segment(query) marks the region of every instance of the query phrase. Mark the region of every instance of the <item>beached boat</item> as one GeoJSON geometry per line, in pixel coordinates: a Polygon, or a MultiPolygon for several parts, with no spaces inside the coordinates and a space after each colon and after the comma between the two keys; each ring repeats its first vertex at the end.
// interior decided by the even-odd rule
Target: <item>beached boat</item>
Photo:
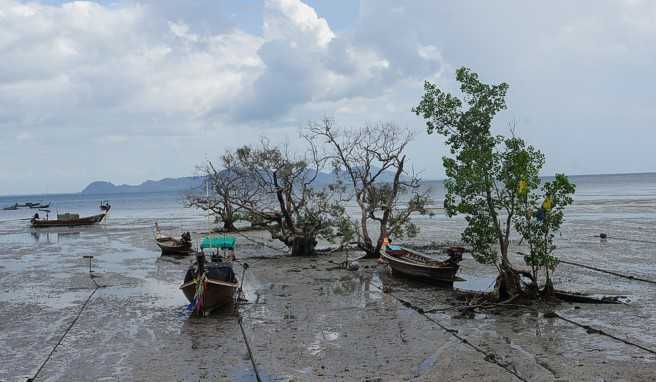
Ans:
{"type": "Polygon", "coordinates": [[[380,255],[389,265],[394,273],[408,277],[420,279],[426,281],[445,283],[452,283],[455,279],[462,256],[462,252],[461,247],[453,247],[449,249],[449,259],[441,261],[434,259],[428,256],[407,248],[391,245],[389,245],[380,251],[380,255]]]}
{"type": "Polygon", "coordinates": [[[186,256],[192,254],[193,252],[191,236],[189,232],[187,232],[182,234],[180,239],[176,239],[171,237],[166,236],[162,236],[157,232],[156,234],[155,240],[157,245],[161,250],[161,255],[169,255],[186,256]]]}
{"type": "Polygon", "coordinates": [[[217,249],[210,257],[211,261],[208,262],[204,252],[197,252],[194,264],[187,270],[183,283],[180,288],[190,303],[189,307],[195,315],[206,315],[218,308],[234,301],[235,296],[239,289],[238,281],[234,273],[231,259],[234,259],[234,254],[223,257],[219,254],[220,249],[233,251],[235,242],[234,238],[219,240],[215,238],[207,238],[203,242],[205,246],[201,245],[202,249],[217,249]]]}
{"type": "Polygon", "coordinates": [[[45,204],[35,203],[37,204],[30,205],[29,208],[34,209],[47,209],[49,208],[51,203],[45,204]]]}
{"type": "Polygon", "coordinates": [[[101,223],[108,213],[102,213],[102,214],[86,217],[80,217],[76,214],[60,214],[57,219],[41,219],[37,213],[31,220],[32,227],[36,228],[57,227],[86,226],[101,223]]]}
{"type": "Polygon", "coordinates": [[[194,314],[205,315],[210,313],[217,308],[233,302],[239,286],[238,282],[233,270],[232,263],[226,262],[205,262],[205,254],[199,253],[197,259],[187,272],[185,276],[184,283],[180,287],[188,301],[190,302],[190,307],[194,314]]]}

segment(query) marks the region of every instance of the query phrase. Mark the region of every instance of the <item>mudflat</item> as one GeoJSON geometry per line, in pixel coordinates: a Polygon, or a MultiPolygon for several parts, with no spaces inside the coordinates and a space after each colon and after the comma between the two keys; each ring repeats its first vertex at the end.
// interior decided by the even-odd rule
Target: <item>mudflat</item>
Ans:
{"type": "MultiPolygon", "coordinates": [[[[240,318],[260,377],[265,381],[366,380],[542,381],[653,380],[656,376],[656,354],[555,318],[544,317],[547,310],[649,349],[656,349],[656,319],[654,315],[656,285],[634,281],[562,264],[555,275],[556,287],[596,294],[622,295],[626,304],[612,305],[563,304],[489,310],[469,318],[457,313],[465,289],[489,289],[496,269],[478,264],[466,254],[458,275],[464,279],[448,289],[397,278],[374,260],[361,260],[357,272],[337,266],[346,256],[357,257],[358,253],[337,253],[309,258],[292,258],[262,231],[237,235],[239,260],[251,265],[244,277],[247,303],[223,309],[207,318],[190,318],[185,298],[178,289],[191,258],[162,257],[153,242],[151,224],[122,226],[120,222],[99,227],[4,233],[0,255],[0,380],[24,381],[38,374],[37,381],[156,381],[201,380],[254,381],[256,374],[238,323],[240,318]],[[91,280],[86,255],[93,255],[91,280]]],[[[591,263],[647,277],[653,274],[646,244],[602,242],[588,234],[610,226],[589,228],[572,220],[566,228],[563,259],[591,263]],[[622,250],[622,259],[610,256],[622,250]]],[[[423,232],[408,245],[430,245],[435,239],[458,240],[459,222],[437,224],[428,218],[418,220],[423,232]]],[[[237,275],[242,276],[242,266],[236,265],[237,275]]]]}

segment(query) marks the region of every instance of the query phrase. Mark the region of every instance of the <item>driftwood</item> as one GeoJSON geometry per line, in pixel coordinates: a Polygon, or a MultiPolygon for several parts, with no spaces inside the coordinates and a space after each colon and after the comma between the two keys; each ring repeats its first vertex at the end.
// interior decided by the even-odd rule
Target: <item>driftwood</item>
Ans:
{"type": "Polygon", "coordinates": [[[554,296],[563,301],[572,302],[594,304],[623,304],[619,299],[625,296],[612,296],[594,297],[580,293],[563,291],[559,290],[554,290],[553,293],[554,296]]]}

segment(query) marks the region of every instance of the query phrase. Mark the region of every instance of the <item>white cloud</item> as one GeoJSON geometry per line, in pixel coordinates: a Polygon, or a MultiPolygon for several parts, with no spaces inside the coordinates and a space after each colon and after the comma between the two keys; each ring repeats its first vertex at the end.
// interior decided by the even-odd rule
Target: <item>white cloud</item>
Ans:
{"type": "MultiPolygon", "coordinates": [[[[324,115],[340,115],[340,110],[362,110],[363,104],[378,111],[367,116],[386,115],[390,109],[386,96],[393,92],[394,87],[407,79],[397,70],[395,57],[364,40],[359,40],[352,30],[335,31],[314,9],[299,0],[266,0],[262,9],[261,29],[243,28],[231,17],[223,17],[222,6],[208,0],[181,11],[172,1],[136,1],[124,0],[110,4],[82,1],[47,4],[14,0],[0,0],[0,139],[19,141],[25,151],[50,152],[56,144],[61,150],[52,166],[68,166],[77,159],[81,145],[97,146],[104,142],[124,145],[127,149],[113,157],[116,165],[136,174],[137,169],[119,164],[133,162],[141,149],[126,150],[143,137],[173,136],[178,137],[226,136],[220,133],[231,127],[249,127],[251,131],[264,127],[282,132],[324,115]]],[[[440,71],[439,48],[410,42],[415,49],[405,62],[419,61],[432,73],[440,71]]],[[[200,158],[169,162],[168,169],[193,168],[200,158]]],[[[162,152],[179,150],[179,142],[162,139],[162,152]]],[[[14,176],[27,173],[17,165],[14,176]]],[[[106,171],[109,166],[89,163],[106,171]]],[[[222,149],[212,144],[212,150],[222,149]]]]}
{"type": "MultiPolygon", "coordinates": [[[[390,63],[394,60],[376,49],[357,41],[348,33],[338,34],[309,6],[298,0],[267,0],[264,7],[262,35],[257,35],[231,27],[210,31],[196,30],[190,23],[194,19],[166,19],[168,13],[158,13],[156,3],[102,5],[94,2],[78,1],[56,5],[0,0],[3,21],[0,27],[0,124],[9,128],[45,130],[79,128],[92,136],[106,129],[121,130],[121,134],[153,135],[186,134],[201,127],[253,121],[285,120],[294,107],[303,107],[314,102],[334,102],[355,97],[377,97],[401,78],[390,63]]],[[[440,53],[434,46],[420,46],[408,60],[418,60],[438,71],[440,53]]]]}
{"type": "MultiPolygon", "coordinates": [[[[142,151],[167,166],[152,166],[150,178],[188,173],[204,156],[224,149],[226,138],[245,143],[251,134],[289,132],[310,120],[332,115],[346,126],[386,119],[421,130],[423,123],[409,112],[421,94],[423,80],[429,79],[453,90],[452,69],[462,65],[471,66],[485,81],[511,83],[508,117],[520,118],[520,132],[544,149],[556,169],[584,172],[654,169],[656,162],[637,158],[653,158],[648,138],[631,145],[632,136],[650,132],[656,120],[652,103],[656,62],[656,2],[644,0],[596,1],[556,1],[544,6],[518,0],[503,2],[420,1],[360,0],[359,14],[346,28],[334,28],[339,12],[321,14],[300,0],[264,0],[264,7],[258,2],[222,2],[198,0],[182,8],[176,0],[118,0],[114,2],[75,2],[0,0],[0,139],[21,144],[13,151],[0,153],[2,162],[12,161],[13,173],[3,173],[7,179],[29,173],[35,159],[26,154],[22,162],[14,159],[28,152],[52,153],[53,166],[68,167],[78,162],[76,151],[81,145],[109,141],[126,148],[120,153],[103,153],[86,173],[103,172],[103,177],[128,176],[106,163],[123,163],[134,179],[145,174],[129,165],[144,158],[142,151]],[[585,161],[581,159],[580,145],[607,151],[623,147],[618,159],[589,150],[585,161]],[[171,159],[163,153],[182,152],[182,140],[191,154],[171,159]]],[[[435,169],[430,176],[439,176],[440,140],[421,140],[415,155],[418,167],[435,169]]]]}
{"type": "Polygon", "coordinates": [[[286,39],[291,37],[297,42],[300,40],[306,40],[309,46],[313,45],[324,46],[328,44],[335,36],[328,24],[326,20],[318,16],[314,9],[298,0],[270,0],[265,3],[266,13],[264,23],[265,36],[271,39],[286,39]]]}
{"type": "Polygon", "coordinates": [[[160,127],[167,133],[166,125],[176,125],[183,121],[191,126],[196,118],[218,105],[225,105],[234,100],[261,66],[257,53],[262,38],[236,30],[221,35],[199,36],[192,33],[184,23],[171,21],[167,30],[154,28],[162,24],[151,21],[146,8],[136,5],[110,7],[90,2],[76,2],[53,6],[3,0],[0,4],[3,11],[3,21],[0,25],[0,56],[4,57],[0,64],[0,121],[6,126],[35,129],[48,129],[52,127],[102,125],[90,121],[123,120],[111,126],[113,130],[123,125],[139,134],[146,130],[156,135],[160,127]]]}

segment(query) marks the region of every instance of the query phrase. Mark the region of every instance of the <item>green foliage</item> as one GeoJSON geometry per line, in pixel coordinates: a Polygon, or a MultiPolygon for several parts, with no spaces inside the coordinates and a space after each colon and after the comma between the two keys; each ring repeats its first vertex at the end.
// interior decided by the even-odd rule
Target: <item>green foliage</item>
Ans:
{"type": "Polygon", "coordinates": [[[428,134],[437,133],[445,136],[451,155],[444,157],[443,162],[447,178],[444,183],[446,191],[444,206],[448,216],[463,215],[468,223],[461,238],[472,247],[474,256],[477,261],[488,264],[499,264],[503,275],[513,272],[502,271],[512,269],[508,260],[509,237],[513,225],[534,249],[528,261],[538,267],[553,269],[557,260],[550,254],[553,250],[553,236],[562,222],[564,208],[572,202],[573,187],[564,175],[558,175],[555,180],[542,186],[541,193],[551,195],[553,207],[547,214],[543,224],[539,225],[529,218],[538,201],[540,183],[539,174],[545,162],[544,154],[513,134],[509,137],[491,134],[492,121],[497,114],[506,109],[505,97],[509,86],[505,83],[490,85],[481,83],[477,75],[466,68],[459,68],[456,77],[463,95],[462,99],[447,93],[434,84],[426,82],[424,86],[425,93],[417,107],[412,111],[425,118],[428,134]]]}
{"type": "Polygon", "coordinates": [[[498,252],[495,245],[499,245],[502,256],[506,262],[510,220],[503,225],[500,219],[503,212],[509,217],[513,216],[518,182],[532,172],[538,173],[541,163],[541,154],[517,138],[508,139],[491,134],[491,124],[495,115],[506,108],[505,98],[508,84],[489,85],[479,82],[478,75],[465,68],[460,68],[455,77],[461,85],[460,89],[464,96],[462,100],[441,90],[437,85],[426,82],[424,87],[425,93],[419,104],[413,111],[426,119],[428,134],[436,132],[445,136],[452,156],[442,158],[447,178],[444,183],[446,191],[444,206],[448,216],[464,215],[468,224],[462,236],[463,240],[472,246],[476,261],[489,264],[498,263],[498,252]]]}
{"type": "Polygon", "coordinates": [[[553,242],[555,236],[564,220],[564,209],[572,203],[575,187],[564,174],[557,174],[553,181],[547,182],[538,190],[528,192],[524,195],[514,222],[515,229],[519,232],[529,247],[529,253],[525,258],[526,263],[531,267],[536,283],[538,282],[538,270],[544,267],[548,281],[549,277],[549,272],[553,272],[558,263],[558,259],[551,254],[556,247],[553,242]],[[545,201],[551,205],[545,208],[545,201]]]}

